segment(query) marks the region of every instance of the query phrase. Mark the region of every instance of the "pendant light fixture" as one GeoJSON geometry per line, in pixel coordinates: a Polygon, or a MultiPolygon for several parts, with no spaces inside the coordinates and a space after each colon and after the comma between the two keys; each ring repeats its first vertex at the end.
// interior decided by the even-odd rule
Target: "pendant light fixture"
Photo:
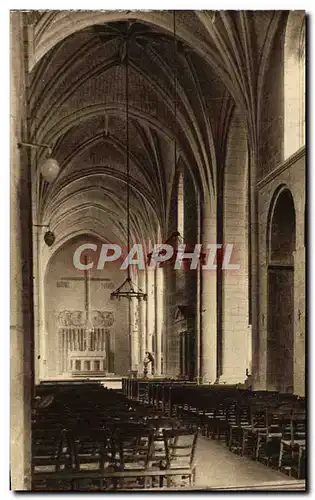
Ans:
{"type": "MultiPolygon", "coordinates": [[[[126,170],[127,192],[126,215],[127,213],[127,251],[129,256],[130,250],[130,155],[129,132],[129,46],[130,36],[127,31],[125,39],[121,48],[121,59],[122,63],[125,63],[125,92],[126,110],[125,114],[126,120],[126,170]]],[[[120,287],[113,291],[110,296],[111,300],[126,298],[130,300],[133,298],[140,300],[147,300],[147,295],[132,282],[130,274],[130,267],[128,264],[127,271],[127,277],[120,287]]]]}
{"type": "Polygon", "coordinates": [[[43,178],[46,182],[51,183],[56,179],[60,171],[60,167],[56,159],[52,158],[52,149],[49,145],[45,144],[32,143],[28,142],[19,142],[18,145],[19,148],[24,147],[36,149],[41,148],[47,150],[47,156],[43,163],[41,164],[40,169],[41,174],[43,178]]]}

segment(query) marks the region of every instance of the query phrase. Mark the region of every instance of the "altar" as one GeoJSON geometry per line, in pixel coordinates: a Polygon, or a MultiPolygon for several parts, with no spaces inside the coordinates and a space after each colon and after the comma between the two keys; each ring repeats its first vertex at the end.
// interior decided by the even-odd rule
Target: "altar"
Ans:
{"type": "Polygon", "coordinates": [[[60,369],[59,374],[76,377],[81,376],[101,376],[112,375],[114,372],[114,361],[113,356],[114,346],[110,328],[114,321],[113,313],[106,311],[91,311],[91,328],[87,329],[85,325],[86,319],[85,311],[61,311],[58,317],[59,349],[60,369]]]}
{"type": "Polygon", "coordinates": [[[70,356],[70,370],[73,376],[91,376],[89,375],[98,376],[102,376],[107,374],[106,369],[106,360],[103,352],[99,351],[94,352],[92,356],[87,353],[82,353],[79,351],[73,351],[70,356]]]}
{"type": "MultiPolygon", "coordinates": [[[[59,360],[59,375],[63,377],[102,377],[114,374],[114,340],[111,328],[114,323],[114,313],[111,311],[92,309],[91,298],[91,279],[89,270],[85,270],[83,279],[84,283],[84,310],[62,310],[57,312],[56,322],[58,330],[59,360]]],[[[85,261],[87,264],[87,257],[85,261]]]]}

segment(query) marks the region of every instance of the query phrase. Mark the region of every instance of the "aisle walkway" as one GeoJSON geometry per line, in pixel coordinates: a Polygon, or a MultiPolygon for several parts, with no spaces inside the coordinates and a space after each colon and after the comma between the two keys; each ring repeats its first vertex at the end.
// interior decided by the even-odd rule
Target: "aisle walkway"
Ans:
{"type": "Polygon", "coordinates": [[[272,469],[258,462],[236,455],[228,450],[223,443],[200,436],[198,440],[196,455],[197,470],[196,477],[196,487],[200,487],[205,488],[222,486],[226,487],[237,486],[251,486],[268,482],[280,482],[290,483],[293,479],[282,473],[272,469]]]}

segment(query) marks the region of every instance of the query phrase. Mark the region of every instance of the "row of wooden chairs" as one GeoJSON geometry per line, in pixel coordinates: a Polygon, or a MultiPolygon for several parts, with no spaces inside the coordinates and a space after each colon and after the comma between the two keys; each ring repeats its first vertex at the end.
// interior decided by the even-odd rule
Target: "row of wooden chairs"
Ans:
{"type": "Polygon", "coordinates": [[[203,434],[214,439],[224,439],[230,450],[241,455],[245,455],[299,478],[305,478],[306,433],[305,422],[305,400],[291,394],[282,394],[275,391],[250,391],[230,386],[185,384],[169,381],[158,382],[153,380],[149,382],[148,393],[154,395],[151,401],[158,408],[163,408],[170,415],[177,417],[200,427],[203,434]]]}
{"type": "Polygon", "coordinates": [[[188,481],[189,486],[194,483],[195,471],[194,457],[198,430],[190,431],[186,429],[162,430],[162,443],[159,435],[155,435],[154,430],[149,428],[138,426],[127,431],[125,427],[114,434],[107,434],[97,429],[91,429],[81,430],[80,434],[75,435],[71,432],[63,430],[57,448],[52,454],[53,448],[45,446],[33,451],[33,484],[36,489],[44,483],[46,487],[56,487],[68,480],[73,490],[84,489],[84,482],[88,481],[89,487],[100,489],[126,489],[132,487],[148,486],[153,487],[171,486],[173,477],[179,477],[188,481]]]}
{"type": "MultiPolygon", "coordinates": [[[[198,429],[191,426],[183,427],[180,421],[168,417],[150,405],[129,400],[120,393],[93,386],[86,390],[83,386],[75,388],[63,386],[56,391],[54,399],[50,407],[37,408],[33,416],[33,425],[32,474],[34,490],[82,491],[139,488],[158,488],[171,487],[176,478],[185,484],[193,485],[195,474],[194,459],[198,429]]],[[[41,390],[41,397],[45,397],[45,391],[41,390]]]]}

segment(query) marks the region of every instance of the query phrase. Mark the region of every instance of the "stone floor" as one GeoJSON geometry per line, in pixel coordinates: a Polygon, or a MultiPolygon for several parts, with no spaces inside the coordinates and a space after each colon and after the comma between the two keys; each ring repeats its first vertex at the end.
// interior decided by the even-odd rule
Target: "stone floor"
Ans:
{"type": "Polygon", "coordinates": [[[239,456],[229,451],[223,443],[200,436],[198,440],[196,454],[196,487],[201,488],[242,486],[249,487],[267,483],[290,483],[294,480],[286,475],[248,458],[239,456]]]}

